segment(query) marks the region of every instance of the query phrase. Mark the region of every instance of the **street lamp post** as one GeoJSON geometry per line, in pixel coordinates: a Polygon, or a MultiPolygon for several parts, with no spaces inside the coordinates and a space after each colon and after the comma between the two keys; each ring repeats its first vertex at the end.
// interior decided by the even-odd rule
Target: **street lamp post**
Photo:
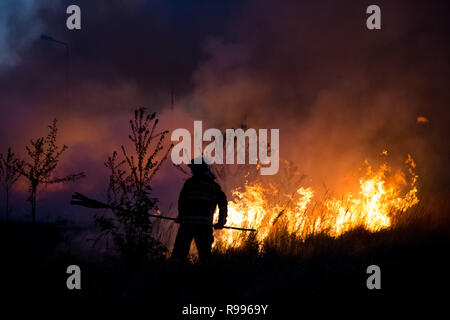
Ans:
{"type": "Polygon", "coordinates": [[[66,50],[66,70],[65,74],[66,80],[66,103],[70,102],[69,101],[69,92],[68,94],[69,88],[69,74],[70,54],[70,48],[68,43],[63,41],[58,40],[48,35],[44,34],[43,33],[40,37],[41,40],[53,42],[58,44],[61,45],[65,46],[66,50]]]}

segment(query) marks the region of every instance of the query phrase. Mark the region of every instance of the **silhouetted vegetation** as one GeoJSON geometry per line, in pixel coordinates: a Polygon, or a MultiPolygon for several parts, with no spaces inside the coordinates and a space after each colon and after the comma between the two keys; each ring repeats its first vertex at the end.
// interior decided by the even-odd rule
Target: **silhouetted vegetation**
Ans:
{"type": "MultiPolygon", "coordinates": [[[[193,302],[210,303],[247,302],[268,303],[299,301],[304,297],[329,296],[375,296],[378,292],[366,290],[366,267],[376,263],[382,270],[382,294],[389,296],[421,293],[434,294],[436,282],[446,287],[444,272],[435,272],[443,263],[450,246],[448,204],[433,204],[439,209],[427,210],[429,204],[425,203],[394,217],[392,227],[378,232],[370,232],[358,227],[335,238],[323,232],[314,233],[303,239],[283,230],[281,220],[276,223],[280,228],[264,241],[262,251],[254,233],[244,234],[246,238],[243,247],[226,249],[216,248],[212,259],[206,263],[175,263],[161,259],[146,259],[163,257],[167,249],[152,234],[152,224],[148,213],[158,212],[158,199],[152,196],[151,182],[171,150],[171,146],[164,148],[164,140],[168,131],[156,132],[158,121],[154,113],[148,114],[144,108],[135,111],[134,118],[130,122],[131,132],[129,136],[133,149],[130,153],[123,145],[120,153],[114,151],[104,164],[110,172],[106,204],[86,198],[87,206],[93,208],[111,208],[113,215],[95,215],[95,221],[102,235],[110,235],[122,259],[95,251],[95,255],[73,250],[73,238],[84,231],[87,226],[52,223],[0,223],[0,250],[6,277],[3,288],[14,298],[38,297],[50,301],[63,298],[84,300],[97,299],[193,302]],[[67,290],[65,286],[67,265],[76,264],[82,268],[83,289],[77,292],[67,290]],[[129,268],[129,261],[133,262],[133,268],[129,268]]],[[[32,141],[26,149],[30,158],[27,162],[17,159],[9,148],[6,155],[0,155],[0,172],[3,184],[10,187],[18,180],[18,171],[29,180],[33,222],[36,209],[36,190],[39,185],[70,181],[84,177],[82,173],[55,178],[53,174],[61,155],[68,147],[56,145],[57,128],[55,119],[48,135],[32,141]]],[[[305,176],[297,174],[295,166],[287,165],[285,171],[286,193],[300,184],[305,176]]]]}
{"type": "Polygon", "coordinates": [[[163,144],[168,131],[156,132],[158,121],[155,113],[148,114],[143,107],[134,112],[134,119],[130,120],[131,133],[129,137],[134,149],[130,154],[122,145],[121,150],[122,158],[115,150],[104,164],[110,171],[110,176],[107,194],[107,200],[115,216],[96,215],[95,219],[101,230],[105,235],[110,234],[121,255],[128,261],[135,261],[150,258],[162,257],[167,249],[152,236],[152,225],[149,214],[158,210],[158,199],[152,196],[151,181],[168,155],[172,147],[164,148],[163,144]]]}
{"type": "Polygon", "coordinates": [[[7,225],[0,224],[0,235],[11,242],[0,241],[0,251],[3,255],[2,267],[6,267],[6,283],[1,287],[13,298],[37,297],[47,301],[66,299],[72,303],[78,299],[88,301],[108,300],[121,301],[139,300],[147,302],[145,306],[168,303],[268,303],[272,306],[283,303],[292,308],[303,307],[310,297],[323,303],[323,297],[331,296],[335,299],[347,301],[349,309],[358,298],[372,301],[376,297],[395,301],[408,297],[441,296],[442,292],[438,287],[446,288],[449,280],[445,277],[446,253],[450,248],[449,224],[442,224],[431,227],[422,223],[400,226],[374,233],[361,229],[350,231],[336,238],[323,234],[316,234],[302,241],[288,235],[268,241],[262,254],[252,244],[252,239],[242,248],[229,250],[223,254],[214,253],[210,263],[192,263],[180,264],[162,260],[141,261],[138,267],[130,268],[120,259],[113,257],[92,256],[64,249],[73,247],[65,233],[77,226],[38,223],[33,226],[23,223],[7,225]],[[82,271],[82,290],[67,290],[65,286],[67,265],[78,264],[82,271]],[[382,290],[368,290],[366,286],[366,267],[375,263],[381,267],[382,290]]]}
{"type": "Polygon", "coordinates": [[[56,141],[58,129],[57,128],[57,121],[55,118],[51,125],[48,126],[50,130],[46,137],[40,137],[34,140],[30,140],[30,144],[26,148],[29,159],[24,161],[22,166],[20,168],[20,173],[30,182],[29,191],[29,195],[28,199],[31,204],[31,213],[32,221],[35,222],[36,218],[36,199],[38,186],[42,184],[44,185],[58,183],[63,183],[69,181],[74,181],[86,177],[83,172],[80,173],[67,175],[63,177],[54,177],[53,174],[58,165],[60,156],[69,148],[65,145],[61,147],[57,146],[56,141]]]}
{"type": "Polygon", "coordinates": [[[0,181],[4,187],[5,193],[5,217],[8,222],[9,218],[9,214],[10,210],[9,201],[9,197],[11,189],[20,176],[21,169],[23,168],[23,163],[20,159],[16,158],[15,154],[11,150],[11,148],[8,148],[6,155],[0,154],[0,181]]]}

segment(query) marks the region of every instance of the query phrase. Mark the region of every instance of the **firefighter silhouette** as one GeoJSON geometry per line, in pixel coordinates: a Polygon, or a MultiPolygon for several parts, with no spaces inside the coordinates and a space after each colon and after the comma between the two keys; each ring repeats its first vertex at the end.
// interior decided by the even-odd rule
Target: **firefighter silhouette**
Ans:
{"type": "Polygon", "coordinates": [[[216,229],[222,229],[226,222],[227,214],[227,199],[219,184],[214,181],[215,177],[210,170],[208,165],[201,158],[201,163],[196,164],[194,158],[188,166],[191,170],[192,176],[185,182],[180,194],[178,202],[178,216],[177,220],[180,224],[172,254],[172,258],[179,260],[185,260],[189,252],[191,242],[194,238],[201,262],[211,257],[211,249],[213,241],[213,227],[216,229]],[[213,215],[217,205],[219,208],[219,218],[217,224],[213,225],[213,215]]]}

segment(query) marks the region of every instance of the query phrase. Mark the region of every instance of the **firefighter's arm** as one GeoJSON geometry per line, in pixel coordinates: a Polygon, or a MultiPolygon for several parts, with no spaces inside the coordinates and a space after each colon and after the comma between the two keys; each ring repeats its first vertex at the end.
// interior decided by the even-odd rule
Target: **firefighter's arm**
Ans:
{"type": "Polygon", "coordinates": [[[218,203],[219,211],[219,217],[218,222],[215,226],[216,229],[221,229],[226,224],[227,216],[227,199],[225,194],[221,189],[218,203]]]}

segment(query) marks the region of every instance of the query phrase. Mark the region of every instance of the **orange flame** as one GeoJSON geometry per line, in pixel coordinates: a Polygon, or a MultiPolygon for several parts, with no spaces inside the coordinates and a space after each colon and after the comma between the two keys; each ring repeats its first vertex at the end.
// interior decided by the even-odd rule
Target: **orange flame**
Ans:
{"type": "MultiPolygon", "coordinates": [[[[392,169],[386,164],[382,164],[374,173],[366,160],[367,171],[365,176],[359,179],[359,191],[355,193],[349,192],[342,195],[339,199],[333,198],[312,202],[314,195],[314,189],[301,187],[292,195],[280,195],[278,190],[272,184],[264,188],[261,183],[248,184],[241,190],[233,190],[233,201],[229,201],[227,225],[257,229],[256,239],[261,249],[265,239],[277,228],[281,228],[290,234],[303,238],[315,233],[324,232],[331,236],[336,237],[357,227],[361,227],[369,231],[377,231],[391,226],[393,216],[403,212],[418,203],[416,184],[418,177],[414,172],[415,162],[409,154],[405,163],[408,167],[409,180],[401,170],[392,175],[392,169]],[[288,205],[286,202],[283,198],[288,198],[288,205]]],[[[237,248],[243,245],[245,237],[241,231],[223,229],[215,231],[215,237],[214,248],[220,250],[230,248],[237,248]]],[[[218,218],[217,210],[214,219],[218,218]]]]}
{"type": "Polygon", "coordinates": [[[423,123],[427,123],[429,122],[428,118],[427,118],[423,116],[418,116],[417,119],[417,123],[419,124],[423,123]]]}

